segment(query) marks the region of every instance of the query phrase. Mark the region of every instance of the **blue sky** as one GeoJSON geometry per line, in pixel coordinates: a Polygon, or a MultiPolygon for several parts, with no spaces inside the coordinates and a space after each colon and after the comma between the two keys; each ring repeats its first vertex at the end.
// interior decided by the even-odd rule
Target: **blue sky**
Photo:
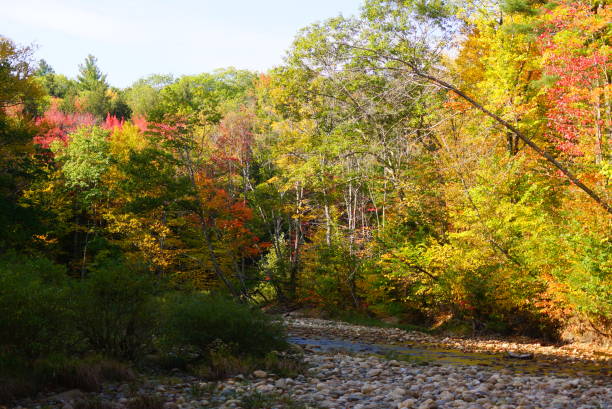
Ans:
{"type": "Polygon", "coordinates": [[[341,14],[348,16],[358,13],[361,0],[112,0],[0,0],[0,33],[21,45],[34,44],[38,47],[35,57],[44,59],[59,73],[75,77],[79,65],[89,53],[96,55],[101,70],[108,74],[108,80],[113,86],[125,87],[137,79],[153,73],[194,74],[228,66],[263,71],[279,64],[298,30],[308,24],[341,14]]]}

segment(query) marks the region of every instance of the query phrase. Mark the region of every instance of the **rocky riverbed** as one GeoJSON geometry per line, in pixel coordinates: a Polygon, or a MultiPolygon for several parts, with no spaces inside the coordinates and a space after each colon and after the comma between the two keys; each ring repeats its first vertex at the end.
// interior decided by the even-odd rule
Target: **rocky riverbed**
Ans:
{"type": "Polygon", "coordinates": [[[612,348],[608,346],[596,346],[592,344],[573,343],[561,346],[545,345],[535,340],[523,337],[514,337],[510,339],[497,339],[489,337],[477,338],[435,336],[416,331],[407,331],[397,328],[389,328],[367,327],[329,320],[314,318],[290,317],[287,321],[292,335],[303,335],[310,338],[315,337],[338,338],[346,340],[357,340],[361,342],[376,344],[413,344],[472,352],[497,353],[529,353],[537,355],[541,359],[596,362],[609,364],[612,359],[612,348]]]}
{"type": "Polygon", "coordinates": [[[352,408],[356,409],[401,408],[430,409],[434,408],[499,409],[522,408],[612,409],[612,387],[609,356],[565,348],[499,340],[467,340],[438,338],[417,332],[356,326],[332,321],[304,318],[288,318],[288,324],[292,337],[303,339],[304,359],[310,367],[307,373],[293,378],[283,378],[261,371],[219,382],[205,382],[194,377],[177,375],[171,378],[144,379],[137,385],[107,385],[102,393],[85,395],[77,391],[44,399],[22,403],[21,407],[79,409],[78,400],[85,398],[102,406],[89,406],[96,409],[147,408],[146,397],[153,397],[152,402],[164,402],[163,407],[171,409],[220,408],[287,408],[296,409],[319,408],[352,408]],[[510,351],[532,355],[528,367],[516,365],[513,358],[491,354],[491,364],[470,360],[451,362],[436,359],[435,352],[423,360],[411,355],[381,356],[378,349],[383,342],[388,345],[411,347],[415,350],[448,351],[450,347],[460,347],[452,351],[473,351],[504,353],[510,351]],[[320,346],[322,340],[333,340],[338,348],[327,349],[320,346]],[[342,346],[347,343],[367,346],[363,350],[342,346]],[[568,366],[569,370],[553,370],[552,362],[558,367],[568,366]]]}

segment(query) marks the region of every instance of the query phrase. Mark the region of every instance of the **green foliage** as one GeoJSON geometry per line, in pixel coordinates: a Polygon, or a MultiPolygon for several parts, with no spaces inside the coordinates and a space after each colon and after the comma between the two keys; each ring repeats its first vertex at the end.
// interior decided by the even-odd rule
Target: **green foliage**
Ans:
{"type": "Polygon", "coordinates": [[[161,89],[159,105],[151,112],[153,118],[162,119],[165,114],[175,114],[186,115],[199,113],[207,120],[214,123],[218,123],[229,108],[235,108],[245,99],[247,92],[253,87],[254,74],[248,71],[229,68],[224,70],[218,70],[211,74],[202,74],[195,76],[185,76],[161,89]]]}
{"type": "Polygon", "coordinates": [[[33,50],[31,47],[20,47],[7,38],[0,35],[0,83],[2,86],[0,89],[0,117],[5,115],[4,108],[13,107],[35,101],[43,96],[42,89],[35,80],[34,75],[34,67],[30,64],[30,60],[33,50]]]}
{"type": "Polygon", "coordinates": [[[274,286],[275,295],[278,299],[282,298],[289,282],[291,273],[290,252],[289,244],[282,233],[279,238],[274,238],[274,242],[267,253],[262,258],[259,266],[262,274],[270,283],[264,283],[260,286],[263,291],[269,285],[274,286]]]}
{"type": "Polygon", "coordinates": [[[77,78],[77,82],[79,90],[84,91],[94,91],[105,90],[109,87],[106,81],[106,74],[102,74],[101,70],[97,65],[97,58],[90,54],[86,58],[83,64],[79,66],[79,74],[77,78]]]}
{"type": "Polygon", "coordinates": [[[17,248],[24,249],[29,247],[32,235],[40,232],[38,217],[43,209],[34,208],[22,202],[23,191],[27,190],[39,175],[40,167],[33,155],[34,149],[32,138],[36,135],[37,129],[31,117],[44,102],[42,88],[35,79],[30,61],[33,50],[28,47],[19,47],[7,38],[0,36],[0,98],[0,249],[17,248]]]}
{"type": "Polygon", "coordinates": [[[105,114],[116,117],[117,118],[126,120],[130,118],[132,114],[132,110],[127,102],[125,94],[121,90],[113,89],[111,93],[110,103],[108,109],[105,114]]]}
{"type": "Polygon", "coordinates": [[[603,198],[609,187],[610,157],[605,124],[610,122],[608,5],[598,2],[508,0],[501,4],[431,0],[366,0],[359,16],[333,18],[300,30],[282,66],[262,75],[233,68],[183,77],[150,76],[123,90],[110,87],[93,56],[88,56],[76,80],[67,79],[41,60],[36,73],[30,61],[32,51],[0,37],[0,252],[19,247],[28,255],[40,251],[64,265],[72,278],[45,259],[18,260],[10,255],[0,261],[0,298],[2,349],[20,359],[54,360],[52,353],[80,352],[85,348],[130,359],[147,350],[153,338],[165,341],[168,354],[177,353],[185,370],[192,363],[185,351],[207,356],[201,371],[217,376],[244,370],[271,350],[285,346],[282,328],[265,316],[226,299],[202,295],[164,296],[161,331],[154,308],[157,284],[209,291],[225,285],[236,298],[268,302],[274,294],[281,302],[309,304],[331,311],[350,310],[418,324],[555,337],[560,324],[579,317],[604,334],[611,324],[609,215],[594,205],[515,134],[504,131],[436,78],[455,84],[483,106],[517,128],[543,151],[549,152],[603,198]],[[46,105],[75,115],[50,115],[34,120],[46,105]],[[57,139],[50,152],[31,143],[33,136],[37,141],[57,139]],[[85,117],[104,126],[77,127],[85,117]],[[101,122],[108,113],[127,120],[101,122]]]}
{"type": "Polygon", "coordinates": [[[273,350],[281,350],[287,347],[284,329],[281,323],[277,322],[262,312],[224,297],[198,294],[191,295],[178,295],[166,300],[163,318],[162,331],[164,342],[171,347],[191,347],[205,351],[216,342],[221,342],[229,347],[232,353],[261,356],[273,350]]]}
{"type": "Polygon", "coordinates": [[[52,352],[64,351],[71,347],[78,339],[74,323],[72,294],[66,279],[64,267],[57,265],[46,259],[14,253],[9,253],[4,255],[0,261],[0,317],[0,346],[3,351],[33,359],[52,352]]]}
{"type": "Polygon", "coordinates": [[[126,101],[132,112],[137,115],[142,115],[146,117],[158,110],[158,107],[161,101],[160,90],[169,85],[174,81],[171,75],[154,75],[141,79],[132,84],[130,88],[125,91],[125,95],[126,101]]]}
{"type": "Polygon", "coordinates": [[[89,112],[99,118],[105,117],[111,110],[111,102],[106,87],[98,86],[91,89],[85,89],[79,92],[78,96],[78,100],[82,110],[85,112],[89,112]]]}
{"type": "Polygon", "coordinates": [[[156,291],[153,280],[142,267],[111,259],[99,258],[86,278],[79,283],[76,303],[78,311],[77,323],[80,331],[86,338],[89,345],[96,351],[121,358],[131,359],[146,353],[157,325],[156,305],[154,296],[156,291]]]}
{"type": "Polygon", "coordinates": [[[571,237],[571,243],[577,259],[568,272],[558,268],[555,272],[569,286],[569,301],[582,313],[595,323],[605,323],[612,315],[612,295],[609,290],[612,285],[612,260],[610,256],[612,252],[612,244],[608,238],[604,238],[584,234],[571,237]]]}
{"type": "Polygon", "coordinates": [[[335,311],[355,307],[357,303],[354,284],[359,273],[359,262],[342,243],[335,240],[329,245],[322,243],[309,247],[304,257],[305,264],[299,290],[303,293],[302,299],[313,301],[329,311],[335,311]]]}
{"type": "Polygon", "coordinates": [[[54,70],[49,66],[43,66],[44,60],[41,60],[38,70],[36,71],[36,75],[49,96],[57,98],[65,98],[70,91],[75,91],[77,86],[76,81],[69,79],[64,74],[56,74],[54,70]]]}
{"type": "Polygon", "coordinates": [[[77,91],[76,86],[68,89],[64,97],[63,97],[58,105],[59,110],[63,113],[68,114],[73,114],[78,112],[77,103],[78,95],[77,91]]]}
{"type": "Polygon", "coordinates": [[[112,160],[110,153],[110,146],[108,141],[109,131],[95,126],[91,127],[82,127],[72,134],[69,146],[64,146],[59,142],[55,142],[52,146],[52,150],[57,154],[57,159],[62,165],[62,170],[65,176],[67,187],[82,192],[85,203],[90,203],[105,196],[106,191],[102,185],[102,179],[110,167],[112,160]]]}
{"type": "Polygon", "coordinates": [[[32,235],[40,233],[41,229],[40,215],[47,210],[30,205],[23,198],[23,192],[31,186],[41,175],[39,163],[31,154],[33,147],[31,142],[36,130],[26,118],[5,116],[0,112],[0,167],[0,249],[16,248],[25,249],[31,245],[32,235]]]}
{"type": "Polygon", "coordinates": [[[531,0],[506,0],[502,2],[501,9],[508,13],[521,13],[532,16],[538,13],[534,3],[539,3],[539,1],[535,2],[531,0]]]}

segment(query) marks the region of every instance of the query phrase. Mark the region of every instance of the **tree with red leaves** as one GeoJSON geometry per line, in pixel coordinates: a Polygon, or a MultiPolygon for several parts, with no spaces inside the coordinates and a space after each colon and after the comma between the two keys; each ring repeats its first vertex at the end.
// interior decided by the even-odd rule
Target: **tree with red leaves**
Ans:
{"type": "Polygon", "coordinates": [[[64,144],[68,144],[69,134],[82,126],[92,126],[96,124],[96,119],[92,114],[86,113],[63,113],[54,104],[50,109],[45,112],[44,115],[36,120],[36,124],[41,128],[41,132],[34,138],[34,142],[44,148],[49,148],[53,142],[58,141],[64,144]]]}
{"type": "Polygon", "coordinates": [[[554,84],[546,90],[545,98],[548,110],[546,114],[547,126],[546,135],[567,158],[575,161],[582,157],[582,162],[600,164],[607,153],[612,122],[610,116],[611,90],[608,77],[611,68],[609,47],[606,43],[604,35],[612,14],[609,8],[601,8],[581,3],[565,1],[552,10],[547,10],[543,17],[542,32],[537,39],[543,55],[543,74],[554,79],[554,84]]]}

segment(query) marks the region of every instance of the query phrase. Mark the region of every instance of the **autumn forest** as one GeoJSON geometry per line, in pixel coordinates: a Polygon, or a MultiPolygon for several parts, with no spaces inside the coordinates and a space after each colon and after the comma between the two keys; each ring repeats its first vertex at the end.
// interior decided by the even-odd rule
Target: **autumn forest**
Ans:
{"type": "Polygon", "coordinates": [[[332,315],[353,314],[464,334],[524,335],[553,341],[609,339],[612,332],[612,213],[610,20],[612,16],[607,0],[518,0],[471,2],[365,0],[359,16],[334,18],[300,29],[282,65],[264,73],[230,68],[190,76],[151,75],[121,90],[108,83],[100,61],[90,54],[83,62],[75,79],[58,73],[29,47],[0,36],[0,317],[0,356],[21,356],[27,363],[59,351],[69,354],[92,349],[130,360],[137,356],[145,331],[160,327],[173,339],[181,329],[156,321],[159,315],[185,320],[201,293],[224,304],[235,318],[253,306],[290,309],[307,306],[332,315]],[[120,335],[108,335],[109,319],[120,335]]]}

